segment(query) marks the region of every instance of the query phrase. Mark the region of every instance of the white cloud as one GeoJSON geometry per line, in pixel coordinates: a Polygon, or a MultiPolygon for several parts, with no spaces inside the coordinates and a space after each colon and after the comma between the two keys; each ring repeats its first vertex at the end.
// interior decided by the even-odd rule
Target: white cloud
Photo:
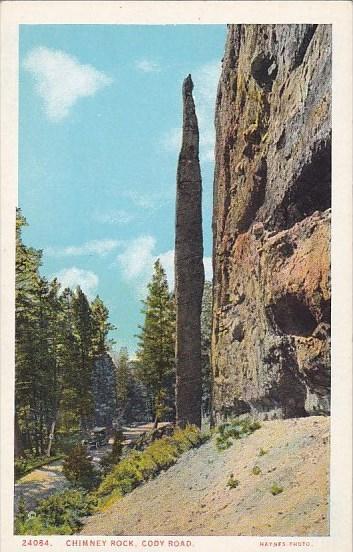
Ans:
{"type": "Polygon", "coordinates": [[[147,73],[159,72],[162,70],[161,69],[160,65],[156,62],[152,60],[144,59],[140,59],[142,60],[137,60],[135,63],[135,67],[140,71],[147,73]]]}
{"type": "Polygon", "coordinates": [[[102,240],[93,240],[85,243],[80,246],[69,246],[62,248],[48,248],[44,251],[47,255],[56,257],[69,256],[96,255],[103,256],[109,253],[118,247],[122,242],[118,240],[104,239],[102,240]]]}
{"type": "Polygon", "coordinates": [[[154,237],[148,235],[144,236],[140,236],[126,244],[125,250],[116,257],[122,271],[123,278],[132,284],[136,290],[139,297],[144,297],[146,292],[146,287],[151,277],[153,268],[154,259],[153,252],[156,241],[154,237]]]}
{"type": "Polygon", "coordinates": [[[105,224],[117,224],[122,225],[130,223],[135,218],[134,215],[124,210],[113,210],[105,213],[97,212],[93,215],[94,220],[100,223],[105,224]]]}
{"type": "MultiPolygon", "coordinates": [[[[140,297],[146,296],[146,287],[151,278],[155,261],[159,258],[162,265],[166,272],[168,282],[170,291],[174,288],[174,249],[158,254],[155,253],[156,239],[151,236],[141,236],[126,244],[125,251],[118,255],[117,260],[121,268],[124,279],[132,284],[140,297]]],[[[208,280],[212,280],[212,261],[211,257],[204,257],[205,277],[208,280]]]]}
{"type": "Polygon", "coordinates": [[[178,153],[181,149],[182,137],[182,131],[181,127],[174,127],[169,130],[163,134],[162,139],[162,145],[165,151],[178,153]]]}
{"type": "Polygon", "coordinates": [[[37,93],[41,98],[43,102],[46,115],[52,122],[57,122],[63,119],[69,115],[71,109],[79,98],[92,96],[98,91],[113,82],[105,73],[99,71],[92,66],[82,64],[74,57],[60,50],[55,50],[40,46],[31,50],[26,56],[23,63],[24,69],[30,72],[34,78],[37,93]]]}
{"type": "Polygon", "coordinates": [[[94,272],[81,269],[74,267],[64,269],[54,275],[59,281],[62,285],[63,288],[70,287],[68,288],[74,289],[78,286],[80,286],[84,293],[90,298],[91,298],[95,295],[99,281],[98,276],[94,272]]]}
{"type": "MultiPolygon", "coordinates": [[[[215,133],[214,124],[214,119],[216,96],[217,88],[222,64],[218,61],[212,61],[197,68],[192,75],[194,86],[194,93],[196,109],[196,113],[198,118],[200,137],[200,158],[201,162],[214,162],[214,156],[215,133]]],[[[170,129],[162,135],[161,144],[165,151],[179,153],[181,146],[182,131],[181,127],[175,127],[170,129]]]]}
{"type": "Polygon", "coordinates": [[[151,193],[147,195],[140,192],[137,192],[133,190],[127,190],[122,194],[130,200],[134,205],[142,209],[152,209],[156,206],[156,202],[158,198],[155,194],[151,193]]]}
{"type": "Polygon", "coordinates": [[[174,249],[173,249],[163,253],[162,253],[157,257],[155,258],[159,258],[162,266],[165,269],[169,286],[170,290],[174,288],[174,249]]]}

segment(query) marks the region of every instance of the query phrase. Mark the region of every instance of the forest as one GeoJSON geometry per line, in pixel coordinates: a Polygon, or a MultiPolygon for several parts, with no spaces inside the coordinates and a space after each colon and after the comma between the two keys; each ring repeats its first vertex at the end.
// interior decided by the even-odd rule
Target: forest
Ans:
{"type": "MultiPolygon", "coordinates": [[[[116,350],[114,341],[108,335],[114,327],[109,320],[109,311],[99,296],[89,299],[80,287],[63,289],[57,279],[49,280],[40,274],[42,251],[23,244],[22,229],[27,223],[19,208],[16,219],[16,337],[15,454],[17,466],[30,465],[39,458],[66,452],[83,438],[96,425],[93,383],[96,362],[109,355],[113,361],[115,389],[113,390],[115,411],[112,422],[116,427],[138,421],[143,422],[153,421],[156,428],[159,421],[175,422],[175,296],[169,289],[165,271],[158,259],[155,263],[142,308],[143,323],[138,329],[138,345],[135,357],[130,359],[126,346],[116,350]]],[[[202,414],[207,417],[210,411],[210,363],[209,359],[211,324],[211,283],[206,281],[201,319],[202,333],[202,414]]]]}

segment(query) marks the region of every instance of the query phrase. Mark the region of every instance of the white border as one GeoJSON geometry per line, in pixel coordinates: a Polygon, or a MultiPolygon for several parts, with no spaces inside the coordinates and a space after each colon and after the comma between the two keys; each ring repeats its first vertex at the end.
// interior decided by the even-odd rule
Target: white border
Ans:
{"type": "MultiPolygon", "coordinates": [[[[352,480],[352,410],[352,377],[351,372],[352,350],[351,338],[352,332],[351,294],[352,271],[352,194],[351,190],[352,160],[352,5],[351,1],[306,1],[128,1],[122,2],[88,1],[10,1],[1,3],[1,171],[0,220],[1,270],[0,274],[1,304],[0,320],[1,356],[1,455],[3,460],[1,475],[1,541],[6,552],[20,550],[22,537],[12,535],[13,489],[13,432],[14,356],[14,278],[15,206],[17,202],[18,94],[18,24],[136,24],[287,23],[329,23],[333,25],[333,169],[332,288],[333,292],[332,311],[333,330],[332,335],[332,402],[331,507],[330,537],[299,538],[261,537],[188,537],[192,542],[194,551],[248,552],[261,549],[258,543],[265,540],[287,543],[287,550],[290,541],[304,542],[321,552],[350,552],[352,548],[351,522],[352,516],[351,484],[352,480]]],[[[51,536],[52,552],[66,550],[66,536],[51,536]]],[[[141,545],[143,537],[136,537],[134,550],[146,550],[141,545]]]]}

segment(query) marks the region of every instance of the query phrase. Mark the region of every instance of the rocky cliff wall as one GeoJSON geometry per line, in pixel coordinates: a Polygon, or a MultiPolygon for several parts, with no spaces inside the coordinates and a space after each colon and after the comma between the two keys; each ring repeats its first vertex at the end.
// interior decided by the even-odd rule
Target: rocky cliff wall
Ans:
{"type": "Polygon", "coordinates": [[[329,412],[330,374],[330,238],[331,174],[331,27],[327,25],[231,25],[229,29],[216,106],[216,160],[214,190],[214,285],[212,355],[214,413],[216,418],[253,411],[264,416],[287,417],[329,412]]]}

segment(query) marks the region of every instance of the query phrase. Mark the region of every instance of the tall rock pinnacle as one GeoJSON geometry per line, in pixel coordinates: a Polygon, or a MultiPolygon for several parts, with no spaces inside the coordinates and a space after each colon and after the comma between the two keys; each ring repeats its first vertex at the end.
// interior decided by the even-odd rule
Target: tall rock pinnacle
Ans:
{"type": "Polygon", "coordinates": [[[201,335],[200,320],[204,278],[203,256],[202,211],[201,203],[202,195],[201,175],[199,160],[199,136],[198,125],[192,93],[193,83],[190,74],[183,82],[183,133],[177,173],[176,222],[175,255],[176,334],[176,408],[177,424],[182,427],[189,423],[201,427],[201,335]]]}

